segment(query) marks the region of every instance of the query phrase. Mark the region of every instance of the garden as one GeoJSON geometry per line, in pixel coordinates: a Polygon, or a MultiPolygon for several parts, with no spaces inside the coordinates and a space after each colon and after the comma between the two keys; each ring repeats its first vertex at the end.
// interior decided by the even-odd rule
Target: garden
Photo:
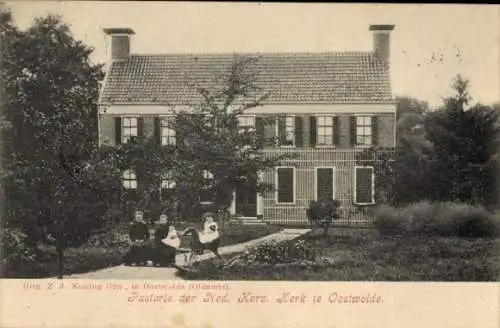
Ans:
{"type": "Polygon", "coordinates": [[[454,203],[432,203],[420,202],[401,208],[381,207],[374,212],[374,228],[350,228],[332,227],[325,238],[321,233],[310,233],[293,241],[277,244],[265,244],[249,250],[232,258],[227,266],[222,267],[216,259],[200,263],[198,271],[186,274],[185,279],[216,280],[244,280],[335,281],[500,281],[500,260],[498,253],[500,246],[499,232],[500,224],[499,216],[491,213],[480,207],[454,203]]]}

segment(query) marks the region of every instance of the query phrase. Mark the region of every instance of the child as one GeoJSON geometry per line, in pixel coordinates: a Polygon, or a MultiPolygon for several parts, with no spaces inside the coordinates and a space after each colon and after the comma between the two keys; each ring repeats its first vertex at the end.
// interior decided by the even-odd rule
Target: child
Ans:
{"type": "Polygon", "coordinates": [[[164,244],[167,250],[166,255],[167,259],[166,260],[169,265],[174,265],[175,263],[176,250],[179,248],[181,242],[177,232],[174,226],[169,226],[169,228],[167,236],[162,241],[164,244]]]}

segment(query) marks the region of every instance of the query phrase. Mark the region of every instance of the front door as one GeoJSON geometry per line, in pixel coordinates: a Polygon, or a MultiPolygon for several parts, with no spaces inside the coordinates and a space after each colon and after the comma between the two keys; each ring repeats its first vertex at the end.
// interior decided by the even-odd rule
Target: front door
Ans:
{"type": "Polygon", "coordinates": [[[239,184],[235,191],[235,213],[237,216],[250,217],[257,217],[257,194],[255,185],[254,187],[242,184],[239,184]]]}

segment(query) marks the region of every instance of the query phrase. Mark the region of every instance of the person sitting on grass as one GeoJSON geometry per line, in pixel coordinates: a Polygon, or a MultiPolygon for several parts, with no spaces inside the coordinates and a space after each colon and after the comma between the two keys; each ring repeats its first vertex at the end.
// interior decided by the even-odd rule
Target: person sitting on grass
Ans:
{"type": "Polygon", "coordinates": [[[147,226],[143,218],[143,212],[139,211],[135,212],[134,220],[130,227],[129,232],[129,237],[132,243],[132,244],[128,252],[125,254],[124,259],[125,264],[130,265],[134,263],[137,264],[144,264],[145,262],[144,256],[142,248],[143,244],[149,240],[149,231],[147,226]]]}
{"type": "Polygon", "coordinates": [[[177,250],[180,246],[181,241],[178,235],[177,231],[174,226],[170,225],[168,229],[168,233],[166,237],[162,241],[162,242],[168,250],[167,255],[167,261],[169,265],[175,265],[175,261],[176,253],[177,250]]]}
{"type": "Polygon", "coordinates": [[[172,252],[168,246],[162,241],[167,237],[169,231],[168,226],[168,218],[166,214],[161,214],[157,222],[155,222],[156,224],[154,235],[155,246],[154,249],[155,266],[168,266],[172,264],[172,252]]]}

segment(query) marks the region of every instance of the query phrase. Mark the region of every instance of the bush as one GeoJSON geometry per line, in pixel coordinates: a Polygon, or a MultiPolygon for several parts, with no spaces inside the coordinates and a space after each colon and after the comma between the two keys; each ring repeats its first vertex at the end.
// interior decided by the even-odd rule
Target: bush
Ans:
{"type": "Polygon", "coordinates": [[[461,203],[437,203],[419,202],[407,206],[403,208],[380,207],[375,212],[374,225],[381,234],[407,234],[416,235],[439,236],[480,237],[493,237],[498,235],[500,224],[499,217],[487,211],[485,208],[461,203]]]}
{"type": "Polygon", "coordinates": [[[304,240],[297,240],[299,241],[280,242],[282,243],[270,242],[248,249],[241,255],[240,260],[249,263],[275,264],[282,263],[291,263],[299,261],[314,261],[317,257],[317,253],[315,249],[306,244],[304,240]]]}
{"type": "Polygon", "coordinates": [[[7,228],[5,229],[1,229],[0,234],[0,249],[2,253],[0,266],[1,270],[1,277],[9,278],[16,277],[19,272],[26,272],[35,271],[38,266],[35,249],[28,246],[27,242],[28,236],[20,230],[16,229],[7,228]]]}

